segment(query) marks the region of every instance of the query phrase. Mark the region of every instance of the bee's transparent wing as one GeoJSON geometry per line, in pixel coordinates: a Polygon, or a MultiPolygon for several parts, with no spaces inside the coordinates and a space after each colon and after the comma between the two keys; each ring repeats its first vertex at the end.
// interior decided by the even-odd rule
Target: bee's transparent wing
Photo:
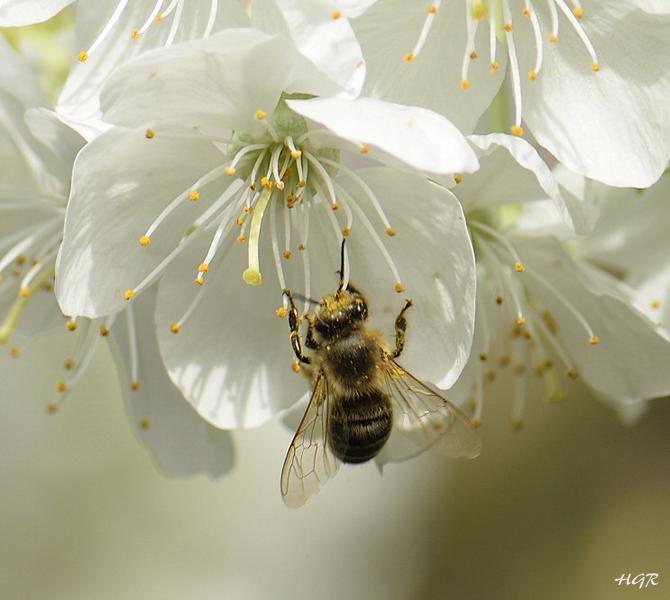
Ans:
{"type": "Polygon", "coordinates": [[[416,378],[388,356],[382,370],[385,390],[393,400],[394,422],[394,432],[380,454],[381,462],[395,462],[410,458],[433,446],[446,455],[452,457],[474,458],[480,454],[481,448],[480,437],[467,416],[437,392],[416,378]]]}
{"type": "Polygon", "coordinates": [[[341,463],[331,452],[328,442],[328,420],[329,416],[328,405],[329,396],[327,379],[324,374],[320,373],[315,383],[313,392],[308,406],[287,453],[281,473],[281,494],[286,505],[293,508],[303,505],[309,497],[316,493],[327,480],[335,475],[341,463]]]}

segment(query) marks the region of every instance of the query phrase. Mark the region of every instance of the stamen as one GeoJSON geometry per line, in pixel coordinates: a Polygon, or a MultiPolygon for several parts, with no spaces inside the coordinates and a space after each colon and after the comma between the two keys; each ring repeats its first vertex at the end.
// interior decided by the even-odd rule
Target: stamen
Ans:
{"type": "Polygon", "coordinates": [[[249,258],[249,267],[243,272],[242,277],[245,282],[250,285],[260,285],[262,282],[262,276],[260,272],[259,257],[259,239],[262,220],[265,210],[272,195],[272,190],[266,187],[262,192],[260,197],[254,208],[250,227],[248,256],[249,258]]]}
{"type": "Polygon", "coordinates": [[[599,337],[595,335],[587,320],[585,318],[573,304],[552,284],[533,269],[528,271],[528,274],[547,289],[552,294],[571,312],[588,334],[588,343],[592,345],[597,345],[600,341],[599,337]]]}
{"type": "MultiPolygon", "coordinates": [[[[304,155],[309,163],[316,169],[327,189],[332,206],[337,205],[337,201],[333,186],[333,182],[330,176],[326,170],[316,157],[309,152],[305,150],[304,155]]],[[[334,163],[337,165],[340,163],[334,163]]]]}
{"type": "MultiPolygon", "coordinates": [[[[177,31],[180,23],[184,4],[183,0],[177,0],[176,9],[168,36],[164,46],[167,47],[171,46],[176,36],[177,31]]],[[[169,15],[169,10],[162,14],[164,18],[168,13],[169,15]]]]}
{"type": "Polygon", "coordinates": [[[542,35],[538,18],[533,6],[531,0],[526,0],[526,4],[530,21],[532,26],[534,37],[536,52],[536,59],[534,68],[528,74],[529,79],[533,81],[537,78],[541,70],[543,61],[543,46],[542,35]]]}
{"type": "Polygon", "coordinates": [[[551,43],[555,43],[558,41],[559,29],[559,22],[557,10],[555,5],[554,0],[546,0],[550,11],[551,17],[551,32],[548,36],[548,41],[551,43]]]}
{"type": "Polygon", "coordinates": [[[140,36],[149,29],[149,28],[156,20],[157,15],[158,15],[163,4],[164,0],[157,0],[155,5],[150,14],[143,25],[137,30],[137,35],[140,36]]]}
{"type": "Polygon", "coordinates": [[[496,59],[497,43],[497,33],[496,10],[491,10],[489,13],[489,53],[491,73],[495,73],[499,69],[499,64],[496,59]]]}
{"type": "Polygon", "coordinates": [[[131,368],[131,388],[133,383],[139,383],[139,378],[138,374],[139,368],[137,334],[134,313],[132,305],[129,305],[125,310],[127,328],[129,356],[131,368]]]}
{"type": "Polygon", "coordinates": [[[85,62],[97,49],[106,38],[117,23],[123,11],[128,3],[128,0],[120,0],[108,22],[106,24],[101,32],[87,51],[83,51],[79,53],[78,58],[80,62],[85,62]]]}
{"type": "Polygon", "coordinates": [[[460,85],[462,89],[468,89],[470,86],[470,82],[468,78],[468,73],[472,55],[475,51],[475,39],[480,17],[475,18],[474,16],[477,2],[472,5],[472,11],[466,10],[466,31],[467,33],[465,49],[462,62],[461,75],[461,81],[460,85]]]}
{"type": "Polygon", "coordinates": [[[280,289],[286,289],[285,279],[281,262],[277,232],[276,221],[276,214],[277,210],[281,210],[283,208],[281,202],[275,202],[274,207],[270,209],[271,242],[276,271],[278,278],[280,289]]]}
{"type": "Polygon", "coordinates": [[[505,25],[504,28],[508,51],[512,82],[512,89],[515,108],[515,120],[511,130],[513,134],[519,136],[523,134],[523,130],[521,126],[522,103],[521,92],[519,68],[511,25],[512,21],[512,16],[508,0],[502,0],[503,6],[503,16],[505,25]]]}
{"type": "Polygon", "coordinates": [[[526,404],[528,388],[528,379],[526,366],[528,363],[528,345],[517,341],[514,347],[517,358],[516,364],[520,367],[515,371],[514,386],[514,395],[511,416],[511,423],[514,430],[520,430],[523,424],[523,414],[526,404]]]}
{"type": "Polygon", "coordinates": [[[514,247],[506,238],[491,227],[475,220],[472,220],[468,222],[474,228],[484,232],[501,244],[513,258],[515,261],[514,267],[516,272],[520,273],[525,271],[525,268],[522,263],[519,256],[514,247]]]}
{"type": "MultiPolygon", "coordinates": [[[[300,229],[302,235],[302,239],[298,249],[303,249],[300,253],[302,258],[303,264],[304,288],[305,298],[310,298],[311,292],[311,273],[308,249],[309,227],[309,208],[303,202],[300,207],[302,219],[302,226],[300,229]]],[[[303,312],[308,312],[309,307],[309,303],[306,299],[303,306],[303,312]]]]}
{"type": "Polygon", "coordinates": [[[205,38],[209,37],[214,27],[216,19],[218,7],[218,0],[211,0],[210,12],[207,24],[204,32],[202,37],[205,38]]]}
{"type": "MultiPolygon", "coordinates": [[[[393,237],[395,234],[395,230],[391,225],[384,212],[375,194],[363,179],[356,173],[344,165],[328,159],[322,158],[320,162],[339,168],[342,174],[349,177],[354,180],[371,202],[373,207],[382,221],[389,236],[393,237]]],[[[342,190],[341,186],[339,189],[342,190]]]]}
{"type": "MultiPolygon", "coordinates": [[[[523,313],[516,289],[516,283],[513,279],[510,271],[502,265],[497,256],[485,239],[478,238],[478,245],[483,252],[486,258],[493,262],[493,267],[489,270],[494,273],[502,288],[507,290],[512,299],[512,303],[514,307],[516,316],[515,321],[517,325],[525,325],[526,319],[523,313]],[[502,279],[499,277],[502,272],[502,279]]],[[[502,303],[498,302],[499,306],[502,303]]]]}
{"type": "Polygon", "coordinates": [[[558,356],[564,367],[567,373],[576,372],[574,364],[563,347],[561,343],[556,336],[535,309],[531,309],[533,314],[533,322],[542,331],[543,335],[558,356]]]}
{"type": "Polygon", "coordinates": [[[558,7],[564,14],[572,26],[579,37],[591,58],[591,67],[593,71],[598,71],[600,68],[599,62],[594,48],[580,23],[575,15],[562,0],[554,0],[558,7]]]}
{"type": "MultiPolygon", "coordinates": [[[[243,147],[237,152],[230,163],[229,167],[224,167],[224,172],[230,176],[234,175],[236,171],[236,167],[239,163],[248,153],[253,152],[259,150],[264,150],[268,148],[270,144],[262,144],[250,144],[243,147]]],[[[260,159],[261,161],[264,154],[263,152],[260,159]]]]}
{"type": "Polygon", "coordinates": [[[411,62],[421,53],[429,34],[437,13],[441,5],[442,0],[433,0],[432,5],[428,8],[427,15],[417,41],[412,51],[407,53],[403,57],[404,62],[411,62]]]}

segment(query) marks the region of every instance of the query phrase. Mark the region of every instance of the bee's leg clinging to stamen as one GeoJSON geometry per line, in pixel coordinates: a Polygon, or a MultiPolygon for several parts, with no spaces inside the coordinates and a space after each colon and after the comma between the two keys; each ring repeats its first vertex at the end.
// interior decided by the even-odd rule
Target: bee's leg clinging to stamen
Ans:
{"type": "Polygon", "coordinates": [[[403,307],[395,320],[395,333],[396,335],[395,348],[392,354],[393,359],[400,356],[404,348],[406,327],[407,327],[407,321],[404,314],[412,305],[412,300],[407,299],[403,307]]]}
{"type": "Polygon", "coordinates": [[[308,316],[307,319],[308,323],[308,327],[307,334],[305,340],[305,345],[309,348],[313,350],[317,350],[320,348],[320,344],[316,340],[314,337],[314,332],[315,322],[313,317],[308,316]]]}
{"type": "Polygon", "coordinates": [[[310,358],[303,354],[301,342],[299,335],[299,315],[293,299],[289,290],[284,288],[283,293],[288,299],[290,304],[290,309],[288,315],[290,334],[290,339],[292,348],[298,360],[303,363],[310,364],[311,362],[310,358]]]}

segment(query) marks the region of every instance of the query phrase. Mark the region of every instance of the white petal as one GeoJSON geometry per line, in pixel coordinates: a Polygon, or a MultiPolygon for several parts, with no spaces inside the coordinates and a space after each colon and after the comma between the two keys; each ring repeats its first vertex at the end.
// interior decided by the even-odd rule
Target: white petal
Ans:
{"type": "Polygon", "coordinates": [[[533,270],[546,279],[582,314],[600,340],[598,345],[589,345],[587,332],[557,295],[545,286],[535,283],[529,274],[522,275],[532,286],[532,293],[539,303],[538,310],[546,306],[556,323],[558,335],[568,352],[575,361],[578,372],[588,385],[603,393],[620,396],[651,398],[670,394],[670,372],[667,367],[670,356],[670,341],[656,331],[655,327],[646,317],[622,300],[600,292],[586,272],[571,260],[556,240],[547,238],[517,243],[517,247],[527,270],[533,270]]]}
{"type": "MultiPolygon", "coordinates": [[[[300,52],[312,61],[324,72],[351,95],[355,96],[359,94],[365,77],[365,65],[360,46],[347,19],[339,17],[350,16],[333,2],[321,0],[262,0],[253,2],[252,17],[254,25],[269,33],[284,33],[292,38],[300,52]],[[340,15],[334,19],[333,14],[340,15]]],[[[358,8],[349,12],[359,12],[362,8],[358,8]]]]}
{"type": "Polygon", "coordinates": [[[290,344],[287,318],[278,318],[275,312],[282,304],[282,295],[271,270],[272,258],[269,246],[269,234],[262,237],[261,266],[267,265],[263,284],[254,288],[242,282],[241,275],[246,266],[248,248],[233,237],[224,242],[225,256],[212,264],[203,288],[193,283],[195,272],[206,253],[209,240],[199,240],[177,260],[160,282],[156,319],[160,350],[170,376],[175,384],[202,417],[217,427],[228,429],[260,426],[281,410],[293,404],[309,387],[308,379],[290,369],[294,356],[290,344]],[[177,334],[172,333],[171,325],[182,317],[201,289],[203,294],[196,309],[177,334]]]}
{"type": "Polygon", "coordinates": [[[428,173],[443,174],[472,172],[478,168],[477,158],[462,134],[448,120],[434,112],[418,107],[406,106],[365,98],[354,100],[339,98],[324,98],[309,100],[287,100],[291,109],[307,118],[324,126],[348,143],[346,147],[357,151],[364,145],[368,146],[369,156],[392,166],[411,167],[428,173]]]}
{"type": "MultiPolygon", "coordinates": [[[[647,14],[631,7],[629,2],[615,0],[600,2],[585,14],[582,24],[598,55],[600,70],[594,73],[591,69],[591,58],[572,28],[566,24],[561,27],[559,42],[546,47],[542,71],[535,82],[522,78],[524,105],[523,116],[535,138],[571,170],[615,186],[648,187],[659,177],[667,165],[670,147],[670,59],[668,48],[668,32],[670,20],[664,16],[647,14]]],[[[520,46],[533,47],[532,34],[525,28],[520,28],[520,46]]],[[[530,55],[522,71],[532,68],[530,55]]],[[[539,5],[537,10],[547,10],[539,5]]]]}
{"type": "MultiPolygon", "coordinates": [[[[369,202],[359,202],[368,220],[373,223],[395,263],[405,290],[400,295],[394,291],[394,277],[375,243],[360,221],[356,220],[347,241],[351,265],[351,280],[368,297],[373,326],[380,327],[392,344],[394,339],[393,323],[406,298],[413,298],[414,304],[407,313],[408,322],[407,343],[399,362],[418,377],[448,388],[455,382],[468,359],[474,328],[475,278],[474,254],[460,204],[449,191],[422,178],[386,168],[370,168],[358,172],[378,197],[385,213],[397,234],[391,238],[385,237],[384,229],[369,202]]],[[[342,177],[342,185],[352,194],[356,194],[357,186],[342,177]]]]}
{"type": "Polygon", "coordinates": [[[65,222],[64,238],[57,264],[56,294],[64,312],[69,315],[97,317],[117,312],[125,305],[124,290],[133,288],[178,244],[186,229],[232,180],[227,178],[202,191],[198,203],[187,201],[153,234],[151,246],[141,247],[138,240],[167,204],[192,186],[197,179],[221,163],[221,154],[208,142],[196,139],[166,138],[158,131],[153,139],[146,139],[144,130],[114,129],[91,141],[77,157],[74,170],[72,191],[65,222]]]}
{"type": "Polygon", "coordinates": [[[283,91],[318,94],[336,92],[340,89],[322,74],[285,39],[278,36],[269,36],[254,29],[235,29],[222,32],[204,40],[177,45],[161,51],[148,53],[116,71],[109,80],[102,94],[102,106],[106,121],[118,124],[150,126],[158,122],[164,128],[210,131],[232,129],[255,135],[264,132],[264,127],[255,117],[257,109],[272,113],[283,91]]]}
{"type": "Polygon", "coordinates": [[[352,22],[367,62],[367,73],[364,95],[406,104],[424,106],[445,115],[464,132],[471,132],[497,92],[505,74],[506,54],[503,44],[499,44],[496,60],[501,65],[494,75],[490,73],[488,50],[488,23],[482,23],[477,32],[475,43],[478,59],[470,61],[468,77],[472,87],[465,90],[460,87],[462,77],[461,67],[466,47],[466,4],[463,0],[442,2],[422,52],[409,64],[402,58],[414,48],[425,22],[430,2],[399,0],[384,0],[377,3],[364,14],[352,22]]]}
{"type": "Polygon", "coordinates": [[[44,21],[52,17],[66,6],[72,3],[75,0],[0,0],[0,27],[11,27],[28,25],[44,21]]]}
{"type": "Polygon", "coordinates": [[[586,233],[592,229],[598,211],[592,204],[573,195],[563,195],[550,169],[534,148],[523,139],[505,134],[469,135],[468,139],[479,151],[481,169],[471,177],[465,177],[462,183],[454,190],[461,201],[465,203],[466,210],[506,204],[522,203],[549,198],[566,224],[579,233],[586,233]]]}
{"type": "Polygon", "coordinates": [[[231,470],[234,460],[234,451],[230,433],[213,427],[196,414],[169,379],[159,354],[154,321],[156,290],[151,289],[133,304],[136,333],[140,387],[136,390],[131,389],[132,371],[129,348],[129,338],[125,312],[119,315],[112,329],[112,349],[120,375],[121,383],[132,428],[150,451],[159,468],[168,476],[187,477],[203,473],[211,477],[220,477],[231,470]]]}

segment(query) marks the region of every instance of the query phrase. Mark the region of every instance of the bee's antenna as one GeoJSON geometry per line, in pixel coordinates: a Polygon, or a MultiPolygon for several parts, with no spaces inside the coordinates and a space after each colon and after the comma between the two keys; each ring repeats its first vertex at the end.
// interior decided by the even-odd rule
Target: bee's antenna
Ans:
{"type": "Polygon", "coordinates": [[[341,257],[339,275],[339,281],[338,292],[342,291],[344,284],[344,278],[345,256],[345,246],[346,238],[343,237],[341,247],[341,257]]]}

